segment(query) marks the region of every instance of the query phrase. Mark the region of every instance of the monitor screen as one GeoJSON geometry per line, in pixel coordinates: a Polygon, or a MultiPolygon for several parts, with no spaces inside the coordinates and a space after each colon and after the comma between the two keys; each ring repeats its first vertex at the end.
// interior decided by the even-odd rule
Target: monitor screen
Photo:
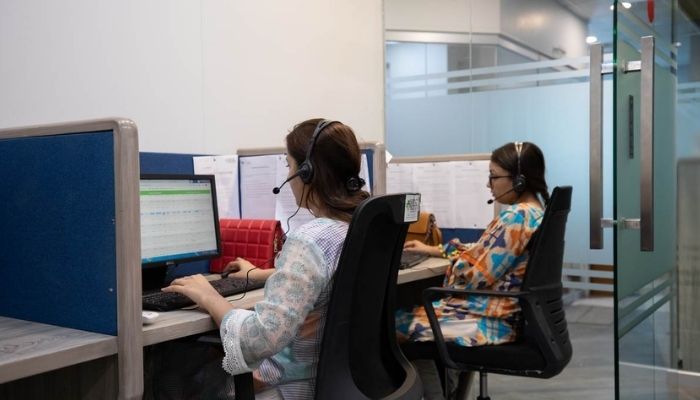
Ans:
{"type": "Polygon", "coordinates": [[[142,175],[140,182],[141,249],[142,265],[146,267],[152,266],[173,265],[189,261],[214,258],[220,255],[219,229],[214,177],[210,175],[142,175]]]}

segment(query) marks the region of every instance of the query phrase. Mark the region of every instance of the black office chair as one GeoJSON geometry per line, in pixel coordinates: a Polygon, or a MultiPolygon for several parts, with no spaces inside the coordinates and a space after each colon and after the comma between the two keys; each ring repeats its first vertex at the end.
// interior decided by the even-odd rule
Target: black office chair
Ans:
{"type": "Polygon", "coordinates": [[[469,371],[480,371],[480,393],[477,400],[488,400],[487,387],[487,372],[542,378],[550,378],[561,372],[571,359],[572,353],[562,301],[562,270],[565,227],[570,208],[572,187],[555,187],[541,224],[529,244],[530,256],[520,292],[506,292],[479,290],[463,290],[438,287],[423,290],[423,301],[435,338],[435,342],[411,343],[402,347],[410,359],[434,359],[445,367],[461,371],[458,391],[462,397],[466,389],[465,382],[469,371]],[[466,347],[450,342],[445,342],[432,306],[432,300],[452,294],[464,295],[468,294],[518,298],[522,311],[523,324],[517,341],[509,344],[466,347]]]}
{"type": "MultiPolygon", "coordinates": [[[[361,204],[354,213],[335,274],[323,336],[316,380],[315,399],[420,399],[422,395],[422,386],[416,372],[401,352],[396,342],[394,313],[395,309],[394,301],[400,257],[409,223],[416,221],[417,215],[406,218],[406,194],[396,194],[370,198],[361,204]]],[[[237,399],[254,399],[251,373],[234,376],[237,399]]]]}

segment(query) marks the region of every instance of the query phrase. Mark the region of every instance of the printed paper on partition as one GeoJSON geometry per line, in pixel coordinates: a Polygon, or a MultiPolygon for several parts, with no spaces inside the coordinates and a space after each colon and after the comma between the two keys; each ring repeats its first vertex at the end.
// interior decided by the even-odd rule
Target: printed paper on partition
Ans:
{"type": "Polygon", "coordinates": [[[240,218],[239,196],[238,183],[238,157],[235,155],[226,155],[222,156],[211,156],[193,157],[194,174],[214,175],[215,177],[219,218],[240,218]]]}
{"type": "Polygon", "coordinates": [[[265,155],[261,156],[248,156],[240,157],[240,172],[241,180],[240,184],[241,204],[241,210],[242,218],[257,219],[275,219],[275,198],[272,192],[272,188],[278,184],[277,177],[277,159],[278,155],[265,155]]]}
{"type": "Polygon", "coordinates": [[[413,186],[413,164],[399,163],[401,164],[390,164],[387,165],[386,178],[386,190],[387,194],[396,193],[416,192],[413,186]]]}
{"type": "Polygon", "coordinates": [[[371,194],[372,193],[371,188],[371,179],[370,181],[368,162],[367,155],[363,153],[361,156],[361,164],[360,177],[364,180],[366,184],[365,185],[362,189],[366,191],[371,194]]]}
{"type": "Polygon", "coordinates": [[[453,203],[451,196],[454,191],[454,184],[451,178],[451,167],[449,163],[432,163],[417,163],[413,164],[413,185],[421,195],[421,211],[425,211],[433,213],[437,220],[438,225],[443,226],[454,226],[453,211],[453,203]]]}
{"type": "MultiPolygon", "coordinates": [[[[284,232],[292,231],[307,222],[311,221],[314,217],[306,208],[300,207],[297,204],[291,189],[290,181],[281,188],[280,193],[274,195],[270,190],[270,195],[275,197],[274,211],[275,219],[281,221],[284,232]],[[290,219],[293,214],[295,216],[290,219]]],[[[289,172],[285,156],[281,154],[276,156],[275,164],[276,176],[275,181],[278,186],[287,179],[289,172]]],[[[296,180],[301,179],[297,177],[296,180]]]]}
{"type": "Polygon", "coordinates": [[[489,161],[485,160],[477,161],[455,161],[450,163],[453,174],[453,181],[455,185],[455,191],[453,196],[454,212],[454,227],[467,228],[477,228],[481,229],[485,228],[494,216],[494,206],[487,203],[491,196],[490,191],[486,185],[488,179],[489,169],[488,171],[489,161]]]}

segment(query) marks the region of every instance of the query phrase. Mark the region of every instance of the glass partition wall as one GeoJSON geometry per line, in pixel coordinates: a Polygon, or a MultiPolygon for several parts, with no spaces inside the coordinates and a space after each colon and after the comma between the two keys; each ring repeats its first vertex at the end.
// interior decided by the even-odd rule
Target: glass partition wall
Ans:
{"type": "MultiPolygon", "coordinates": [[[[386,76],[386,144],[393,156],[420,156],[487,152],[509,141],[533,141],[545,151],[549,186],[573,185],[574,195],[567,229],[564,284],[571,307],[568,316],[574,323],[574,362],[551,382],[571,398],[570,382],[589,386],[579,397],[624,398],[700,398],[700,312],[700,275],[698,238],[700,189],[696,189],[700,171],[700,3],[689,1],[667,0],[618,2],[606,0],[464,0],[448,3],[436,0],[385,0],[386,76]],[[598,340],[591,349],[585,347],[593,335],[598,340]],[[575,321],[591,322],[597,319],[597,325],[575,325],[575,321]],[[598,305],[592,308],[575,307],[579,304],[598,305]]],[[[490,390],[496,395],[500,389],[493,383],[490,390]]]]}

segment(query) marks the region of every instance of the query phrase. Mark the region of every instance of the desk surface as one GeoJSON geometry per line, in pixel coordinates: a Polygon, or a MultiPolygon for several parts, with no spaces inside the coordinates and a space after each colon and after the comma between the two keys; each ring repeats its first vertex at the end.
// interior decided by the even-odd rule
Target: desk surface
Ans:
{"type": "MultiPolygon", "coordinates": [[[[0,383],[6,382],[111,355],[117,354],[117,337],[4,317],[0,317],[0,383]]],[[[143,326],[143,340],[145,346],[218,329],[208,314],[197,309],[162,312],[155,324],[143,326]]],[[[444,274],[448,264],[447,260],[439,258],[431,258],[411,268],[399,271],[397,282],[401,284],[444,274]]],[[[236,300],[240,295],[232,296],[228,298],[235,307],[250,309],[263,298],[263,288],[246,293],[243,299],[236,300]]]]}
{"type": "MultiPolygon", "coordinates": [[[[206,313],[197,309],[192,310],[179,310],[160,313],[158,320],[153,324],[144,326],[143,333],[144,346],[218,329],[211,317],[206,313]]],[[[430,258],[412,268],[399,271],[397,282],[401,284],[444,274],[446,269],[449,264],[448,260],[441,258],[430,258]]],[[[239,295],[229,297],[230,301],[235,307],[250,309],[263,298],[263,289],[258,289],[247,293],[243,299],[237,300],[231,300],[241,296],[239,295]]]]}
{"type": "Polygon", "coordinates": [[[117,337],[113,336],[33,322],[4,317],[0,317],[0,383],[6,382],[111,355],[117,353],[117,337]]]}

